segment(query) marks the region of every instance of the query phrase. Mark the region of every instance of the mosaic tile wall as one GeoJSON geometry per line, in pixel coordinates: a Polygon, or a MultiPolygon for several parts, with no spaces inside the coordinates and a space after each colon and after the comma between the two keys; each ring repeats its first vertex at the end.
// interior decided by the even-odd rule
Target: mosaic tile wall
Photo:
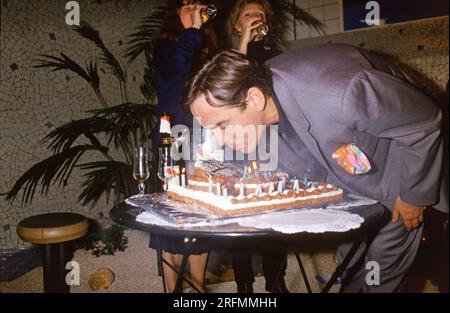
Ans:
{"type": "MultiPolygon", "coordinates": [[[[342,0],[297,0],[296,4],[319,20],[325,25],[324,32],[325,35],[329,35],[339,33],[341,32],[341,24],[343,24],[342,17],[342,0]]],[[[304,39],[322,35],[314,29],[312,29],[305,25],[297,24],[296,27],[296,39],[304,39]]]]}
{"type": "MultiPolygon", "coordinates": [[[[99,58],[98,50],[88,41],[82,38],[65,24],[65,5],[67,1],[59,0],[1,0],[1,46],[0,55],[1,63],[0,94],[0,194],[9,190],[18,177],[27,169],[50,154],[39,141],[54,128],[70,120],[84,117],[84,111],[101,107],[95,95],[85,81],[71,72],[61,71],[50,73],[49,69],[31,68],[38,54],[47,54],[58,55],[61,51],[83,65],[91,58],[99,58]]],[[[145,16],[160,1],[136,0],[79,0],[82,21],[86,20],[99,31],[105,43],[118,58],[122,65],[127,70],[129,99],[144,104],[144,99],[139,90],[139,85],[143,74],[144,60],[139,59],[129,67],[121,56],[128,36],[134,31],[141,17],[145,16]]],[[[32,204],[22,207],[19,200],[10,205],[0,197],[0,249],[27,246],[16,235],[16,225],[22,219],[31,215],[57,211],[78,212],[92,218],[108,214],[108,206],[105,200],[101,201],[94,207],[83,207],[76,201],[80,188],[80,174],[76,172],[66,188],[53,187],[47,197],[36,196],[32,204]]],[[[101,89],[109,104],[118,104],[120,95],[116,81],[99,62],[99,74],[101,78],[101,89]]],[[[87,155],[86,160],[100,160],[97,155],[87,155]]]]}
{"type": "Polygon", "coordinates": [[[385,55],[398,64],[417,81],[436,97],[441,97],[444,92],[449,76],[449,25],[448,16],[436,18],[427,19],[410,22],[380,26],[367,29],[343,32],[343,33],[300,40],[292,42],[292,46],[308,46],[317,44],[332,43],[346,43],[376,51],[385,55]]]}

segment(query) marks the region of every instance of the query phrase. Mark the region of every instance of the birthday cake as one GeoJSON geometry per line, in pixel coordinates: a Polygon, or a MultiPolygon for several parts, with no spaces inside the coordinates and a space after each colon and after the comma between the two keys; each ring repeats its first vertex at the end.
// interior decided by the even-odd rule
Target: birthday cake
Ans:
{"type": "Polygon", "coordinates": [[[171,180],[168,185],[168,195],[170,199],[189,204],[201,206],[209,210],[217,216],[238,216],[272,211],[290,208],[318,206],[343,200],[343,190],[332,185],[319,182],[314,182],[307,179],[300,180],[296,178],[290,179],[288,174],[280,172],[259,172],[255,161],[252,166],[243,168],[234,164],[208,160],[208,161],[196,161],[193,173],[180,179],[176,177],[171,180]]]}

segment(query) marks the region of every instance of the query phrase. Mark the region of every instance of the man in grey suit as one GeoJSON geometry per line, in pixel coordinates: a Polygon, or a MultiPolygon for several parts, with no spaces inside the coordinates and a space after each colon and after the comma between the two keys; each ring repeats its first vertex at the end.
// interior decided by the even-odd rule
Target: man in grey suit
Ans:
{"type": "MultiPolygon", "coordinates": [[[[265,65],[253,63],[244,56],[232,50],[222,52],[205,64],[186,86],[182,105],[191,111],[194,117],[199,118],[203,126],[211,128],[219,141],[235,150],[240,150],[247,153],[255,149],[259,141],[261,133],[254,139],[244,134],[242,138],[227,135],[226,128],[232,125],[279,125],[279,157],[280,167],[295,175],[302,169],[328,181],[348,191],[378,200],[392,211],[392,219],[380,231],[367,250],[365,262],[374,261],[380,265],[380,284],[370,285],[365,282],[366,267],[355,268],[356,264],[350,264],[353,277],[344,274],[342,292],[399,292],[404,288],[408,271],[413,263],[420,243],[424,209],[430,205],[448,212],[448,190],[441,190],[443,160],[443,143],[441,137],[441,110],[407,75],[381,57],[353,46],[328,44],[293,50],[271,60],[265,65]],[[370,160],[372,170],[364,175],[350,174],[331,157],[338,148],[354,143],[370,160]]],[[[349,248],[349,244],[342,244],[338,250],[338,256],[342,257],[349,248]]],[[[362,254],[365,250],[363,245],[357,253],[362,254]]]]}

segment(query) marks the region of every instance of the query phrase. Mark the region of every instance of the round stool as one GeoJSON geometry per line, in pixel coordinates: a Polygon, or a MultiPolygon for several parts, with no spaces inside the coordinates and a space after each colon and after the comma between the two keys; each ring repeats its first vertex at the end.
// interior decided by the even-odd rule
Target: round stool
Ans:
{"type": "Polygon", "coordinates": [[[29,217],[19,222],[17,226],[17,233],[22,240],[28,242],[35,244],[42,245],[44,292],[49,293],[53,293],[70,292],[70,287],[66,282],[65,278],[66,274],[66,256],[64,243],[82,237],[87,233],[89,224],[88,219],[82,215],[71,213],[50,213],[29,217]]]}

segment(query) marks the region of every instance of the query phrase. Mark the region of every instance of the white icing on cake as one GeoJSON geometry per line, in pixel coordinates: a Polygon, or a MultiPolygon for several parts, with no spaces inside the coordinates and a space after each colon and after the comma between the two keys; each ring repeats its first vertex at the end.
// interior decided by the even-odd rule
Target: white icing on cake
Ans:
{"type": "MultiPolygon", "coordinates": [[[[298,201],[311,200],[317,199],[337,196],[341,195],[343,191],[340,189],[327,192],[317,195],[300,196],[281,199],[275,199],[258,201],[243,203],[232,203],[233,198],[242,200],[246,198],[250,198],[254,195],[251,194],[246,197],[224,197],[218,196],[212,193],[184,188],[170,181],[168,190],[180,196],[200,201],[204,203],[218,208],[225,211],[229,211],[262,206],[270,207],[276,205],[284,204],[288,207],[290,203],[293,203],[298,201]]],[[[277,193],[272,195],[279,194],[277,193]]]]}
{"type": "MultiPolygon", "coordinates": [[[[256,183],[244,183],[245,187],[249,189],[256,189],[258,184],[256,183]]],[[[270,184],[270,182],[266,183],[260,183],[260,184],[264,189],[264,187],[268,187],[270,184]]],[[[237,190],[238,189],[240,188],[241,183],[238,183],[234,184],[234,186],[237,190]]]]}

